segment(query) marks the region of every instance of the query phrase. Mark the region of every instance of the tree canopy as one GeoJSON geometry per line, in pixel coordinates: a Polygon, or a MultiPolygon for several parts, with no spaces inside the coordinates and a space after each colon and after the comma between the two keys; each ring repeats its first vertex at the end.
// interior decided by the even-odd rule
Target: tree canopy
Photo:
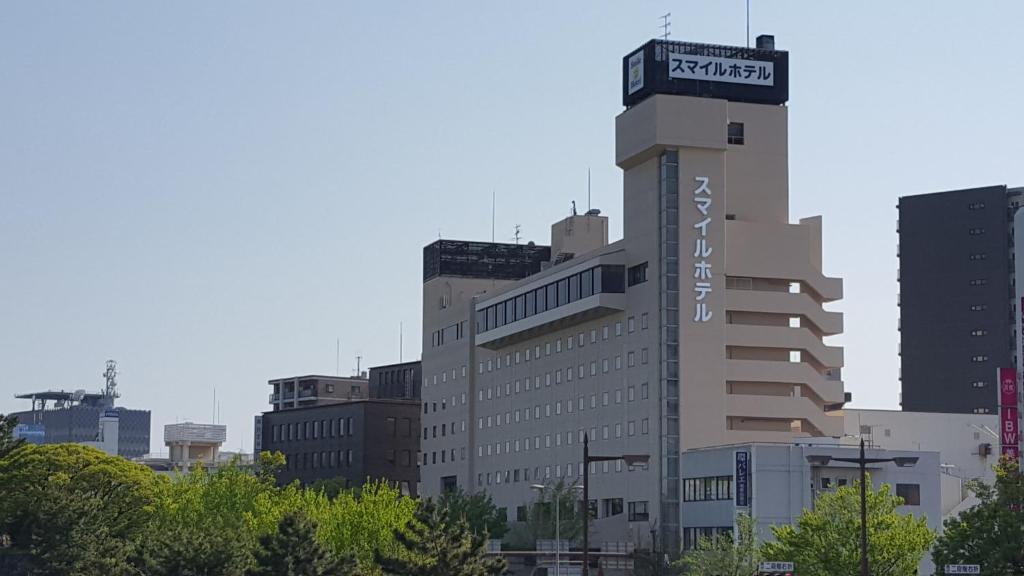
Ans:
{"type": "MultiPolygon", "coordinates": [[[[765,561],[789,561],[795,563],[801,576],[855,576],[859,574],[860,552],[860,483],[856,482],[851,486],[840,487],[834,491],[820,495],[816,500],[813,510],[805,510],[795,525],[776,526],[772,528],[775,541],[762,544],[761,553],[765,561]]],[[[870,569],[873,576],[916,576],[920,562],[932,543],[935,534],[927,527],[926,519],[898,513],[895,509],[903,503],[902,499],[892,494],[888,485],[882,485],[878,491],[869,488],[867,492],[867,515],[870,569]]]]}
{"type": "Polygon", "coordinates": [[[505,511],[497,508],[490,495],[482,491],[470,494],[459,488],[455,490],[445,492],[438,498],[437,505],[445,515],[448,522],[452,523],[463,518],[467,523],[470,530],[477,534],[484,535],[492,539],[500,539],[508,532],[508,525],[505,511]]]}
{"type": "Polygon", "coordinates": [[[398,553],[376,555],[377,561],[386,574],[398,576],[499,576],[505,572],[506,563],[503,558],[486,555],[486,535],[473,533],[465,519],[459,518],[451,522],[444,511],[431,501],[422,501],[413,519],[404,528],[395,530],[394,535],[402,548],[398,553]]]}
{"type": "Polygon", "coordinates": [[[982,574],[997,574],[1009,576],[1024,576],[1024,477],[1017,462],[1003,457],[995,467],[996,479],[994,487],[977,481],[968,486],[979,497],[980,503],[945,522],[943,534],[938,538],[933,554],[936,565],[955,564],[979,564],[982,574]]]}
{"type": "Polygon", "coordinates": [[[682,569],[685,574],[695,576],[749,576],[754,574],[760,561],[760,553],[757,545],[755,529],[756,521],[747,514],[739,514],[736,520],[736,534],[720,534],[710,538],[700,538],[695,549],[685,554],[673,567],[682,569]]]}

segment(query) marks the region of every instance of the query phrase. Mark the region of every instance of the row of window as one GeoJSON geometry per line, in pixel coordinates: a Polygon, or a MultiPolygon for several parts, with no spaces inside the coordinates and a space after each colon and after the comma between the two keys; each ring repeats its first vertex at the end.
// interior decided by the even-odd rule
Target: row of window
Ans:
{"type": "Polygon", "coordinates": [[[981,279],[972,279],[969,281],[969,285],[972,286],[982,286],[987,285],[987,279],[983,278],[979,278],[981,279]]]}
{"type": "Polygon", "coordinates": [[[726,527],[683,527],[683,550],[691,550],[695,548],[701,539],[712,539],[720,535],[732,533],[732,526],[726,527]]]}
{"type": "Polygon", "coordinates": [[[733,496],[732,491],[733,480],[732,476],[716,476],[712,477],[687,478],[683,480],[683,498],[684,502],[730,500],[733,496]]]}
{"type": "MultiPolygon", "coordinates": [[[[508,352],[503,357],[499,354],[486,362],[480,361],[478,368],[479,373],[489,372],[524,362],[529,362],[533,359],[539,359],[542,355],[549,356],[553,353],[560,353],[564,350],[571,350],[575,347],[584,347],[587,340],[585,332],[580,332],[575,337],[571,335],[565,338],[564,345],[561,338],[523,349],[514,353],[508,352]]],[[[423,380],[423,387],[445,383],[449,380],[456,381],[458,373],[457,368],[452,368],[450,372],[446,370],[429,378],[425,376],[423,380]]],[[[602,326],[600,332],[600,339],[607,341],[612,333],[617,337],[623,334],[624,327],[622,321],[616,321],[612,326],[606,325],[602,326]]],[[[625,330],[629,333],[634,333],[637,329],[636,316],[631,316],[626,319],[625,330]]],[[[646,330],[649,325],[649,315],[645,312],[640,315],[640,330],[646,330]]],[[[597,343],[599,338],[599,330],[595,328],[590,331],[589,337],[590,343],[597,343]]],[[[461,368],[461,376],[466,378],[466,367],[464,364],[461,368]]]]}
{"type": "MultiPolygon", "coordinates": [[[[531,481],[531,468],[524,468],[482,473],[478,473],[477,483],[478,487],[488,486],[493,484],[497,485],[531,481]]],[[[582,462],[569,462],[564,467],[560,464],[542,466],[537,466],[532,469],[532,481],[548,480],[555,478],[570,478],[574,476],[583,477],[584,470],[582,462]]],[[[590,462],[590,475],[640,471],[646,471],[649,467],[645,464],[633,466],[626,466],[621,459],[616,461],[590,462]]]]}
{"type": "MultiPolygon", "coordinates": [[[[648,501],[629,501],[628,506],[628,522],[649,521],[648,501]]],[[[620,498],[609,498],[600,500],[603,517],[613,517],[622,514],[624,500],[620,498]]],[[[539,514],[545,517],[552,515],[550,502],[539,502],[532,505],[535,510],[534,514],[539,514]]],[[[523,505],[516,508],[516,521],[521,522],[528,521],[529,506],[523,505]]],[[[598,519],[598,500],[592,498],[588,503],[588,512],[592,519],[598,519]]]]}
{"type": "Polygon", "coordinates": [[[300,453],[285,453],[285,469],[294,471],[298,470],[332,468],[347,467],[351,467],[354,460],[354,450],[321,451],[300,453]]]}
{"type": "MultiPolygon", "coordinates": [[[[503,388],[505,397],[525,391],[538,390],[542,387],[549,387],[553,384],[560,385],[563,381],[570,382],[574,379],[574,368],[570,366],[563,370],[559,369],[552,372],[548,372],[543,375],[543,384],[541,375],[534,376],[532,380],[527,378],[478,390],[478,401],[490,400],[494,398],[501,398],[503,388]]],[[[601,359],[600,366],[597,360],[589,362],[589,374],[592,378],[598,375],[599,365],[601,374],[606,374],[613,370],[619,371],[623,368],[622,356],[618,355],[613,359],[601,359]]],[[[634,351],[627,352],[625,365],[629,368],[635,367],[637,363],[637,356],[634,351]]],[[[577,366],[575,373],[577,379],[582,379],[586,377],[587,373],[586,365],[582,363],[577,366]]],[[[647,364],[649,360],[648,349],[644,348],[640,350],[639,359],[640,364],[647,364]]]]}
{"type": "MultiPolygon", "coordinates": [[[[335,419],[327,419],[276,425],[272,425],[272,440],[276,442],[306,440],[310,439],[344,437],[353,435],[353,417],[342,417],[335,419]]],[[[411,428],[411,421],[405,417],[405,425],[411,428]]]]}
{"type": "Polygon", "coordinates": [[[645,435],[649,434],[649,418],[644,418],[639,421],[631,420],[624,423],[607,424],[602,425],[600,429],[596,427],[589,428],[589,435],[586,429],[571,430],[552,434],[538,435],[531,437],[527,436],[523,439],[508,440],[478,445],[478,457],[502,455],[503,446],[505,454],[531,450],[531,444],[533,450],[556,448],[563,446],[563,435],[565,445],[572,445],[575,437],[578,443],[582,444],[585,435],[593,442],[626,436],[645,435]]]}
{"type": "Polygon", "coordinates": [[[985,203],[983,202],[976,202],[968,204],[968,209],[971,210],[975,210],[984,209],[985,207],[985,203]]]}
{"type": "Polygon", "coordinates": [[[467,321],[462,321],[448,326],[443,329],[432,332],[432,347],[438,347],[442,346],[446,343],[453,342],[460,340],[467,336],[466,329],[467,321]]]}
{"type": "MultiPolygon", "coordinates": [[[[508,424],[520,422],[520,415],[522,411],[522,419],[528,422],[531,418],[531,407],[506,411],[503,419],[502,412],[492,416],[478,417],[478,429],[483,429],[486,421],[486,427],[501,426],[503,422],[508,424]]],[[[636,386],[631,385],[624,388],[616,388],[613,393],[606,391],[602,392],[600,396],[600,406],[605,407],[609,406],[614,400],[614,404],[621,404],[624,400],[629,403],[637,399],[636,386]]],[[[546,403],[543,407],[538,404],[533,407],[533,419],[563,414],[563,404],[565,413],[570,414],[574,412],[574,403],[571,398],[563,401],[555,401],[553,411],[551,403],[546,403]]],[[[576,398],[575,406],[578,411],[586,410],[586,395],[581,395],[576,398]]],[[[649,385],[645,383],[640,385],[640,400],[646,400],[649,396],[649,385]]],[[[598,393],[590,394],[589,404],[591,409],[595,409],[599,406],[598,393]]]]}
{"type": "Polygon", "coordinates": [[[600,293],[623,293],[625,289],[625,267],[620,265],[600,265],[503,301],[476,312],[476,327],[479,334],[568,304],[600,293]]]}

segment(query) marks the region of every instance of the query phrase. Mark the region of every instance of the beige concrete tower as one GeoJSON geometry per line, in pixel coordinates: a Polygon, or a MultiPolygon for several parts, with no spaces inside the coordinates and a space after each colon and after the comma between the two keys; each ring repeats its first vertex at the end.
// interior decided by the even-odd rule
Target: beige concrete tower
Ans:
{"type": "Polygon", "coordinates": [[[680,441],[683,449],[749,441],[788,441],[796,437],[842,435],[842,418],[832,413],[846,401],[840,376],[844,351],[824,343],[824,338],[842,332],[842,314],[826,311],[822,305],[842,298],[842,280],[823,276],[820,217],[789,223],[788,196],[787,109],[783,102],[756,103],[736,101],[746,95],[736,90],[731,97],[654,93],[641,100],[617,117],[617,163],[625,171],[625,238],[638,251],[660,250],[658,275],[662,283],[663,380],[670,392],[678,375],[680,441]]]}

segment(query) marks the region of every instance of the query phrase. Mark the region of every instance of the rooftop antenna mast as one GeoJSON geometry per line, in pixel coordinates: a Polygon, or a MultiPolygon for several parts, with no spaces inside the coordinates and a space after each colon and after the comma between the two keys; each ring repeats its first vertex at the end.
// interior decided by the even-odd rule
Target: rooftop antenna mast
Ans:
{"type": "Polygon", "coordinates": [[[746,46],[749,50],[750,46],[750,0],[746,0],[746,46]]]}
{"type": "Polygon", "coordinates": [[[671,33],[670,28],[671,24],[670,20],[671,12],[661,16],[662,24],[659,26],[662,30],[662,39],[667,41],[671,33]]]}
{"type": "Polygon", "coordinates": [[[521,239],[521,224],[514,224],[514,232],[513,239],[516,245],[518,245],[521,239]]]}
{"type": "Polygon", "coordinates": [[[362,356],[360,355],[356,355],[357,364],[356,377],[359,377],[361,374],[361,360],[362,356]]]}
{"type": "Polygon", "coordinates": [[[105,381],[104,395],[112,399],[120,397],[119,393],[116,390],[117,384],[116,379],[117,373],[117,364],[115,360],[106,360],[105,371],[103,374],[105,381]]]}

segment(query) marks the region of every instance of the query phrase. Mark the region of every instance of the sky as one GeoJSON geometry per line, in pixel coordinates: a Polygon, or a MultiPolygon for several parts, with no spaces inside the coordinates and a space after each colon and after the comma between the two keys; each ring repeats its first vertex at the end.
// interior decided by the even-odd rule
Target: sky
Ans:
{"type": "MultiPolygon", "coordinates": [[[[214,389],[231,449],[252,449],[253,416],[268,408],[269,378],[328,373],[342,372],[399,361],[400,337],[405,361],[420,357],[422,247],[438,238],[490,240],[492,191],[496,199],[494,238],[510,242],[518,223],[524,239],[547,244],[550,224],[586,202],[587,170],[591,170],[593,204],[611,218],[611,239],[622,237],[622,176],[614,161],[614,118],[621,108],[621,58],[659,32],[660,16],[671,11],[671,39],[739,45],[746,43],[745,1],[267,2],[250,0],[215,2],[5,2],[0,19],[0,413],[26,408],[13,394],[44,389],[100,389],[105,360],[118,360],[121,405],[152,410],[154,450],[162,450],[162,425],[185,420],[209,422],[215,418],[214,389]]],[[[831,308],[845,313],[845,334],[831,341],[846,348],[844,379],[857,407],[898,408],[896,202],[901,195],[994,184],[1023,185],[1024,61],[1019,56],[1024,2],[882,1],[751,1],[750,35],[775,34],[777,48],[790,51],[790,217],[824,216],[824,272],[845,279],[845,299],[831,308]]]]}

